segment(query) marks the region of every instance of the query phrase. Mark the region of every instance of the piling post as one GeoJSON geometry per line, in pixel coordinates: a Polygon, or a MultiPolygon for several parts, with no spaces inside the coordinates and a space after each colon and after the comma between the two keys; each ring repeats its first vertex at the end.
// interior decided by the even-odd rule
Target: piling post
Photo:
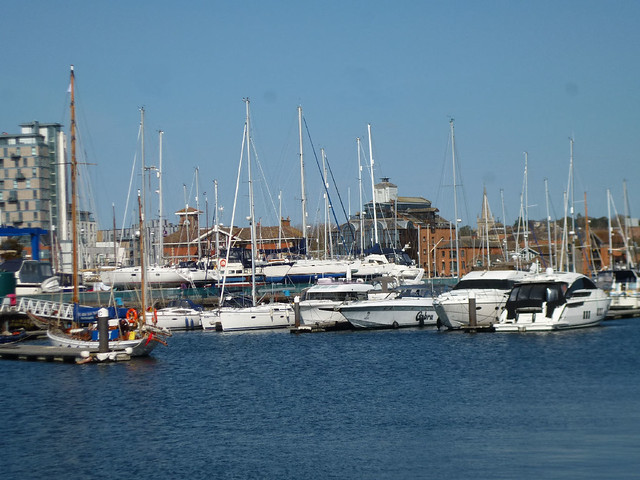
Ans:
{"type": "Polygon", "coordinates": [[[109,316],[107,308],[101,308],[98,312],[98,317],[99,353],[106,353],[109,349],[108,345],[109,337],[109,324],[108,326],[109,316]]]}
{"type": "Polygon", "coordinates": [[[476,300],[474,292],[471,291],[469,295],[469,327],[474,328],[477,326],[476,304],[476,300]]]}
{"type": "Polygon", "coordinates": [[[294,298],[294,311],[295,327],[299,329],[301,321],[300,310],[300,296],[296,295],[294,298]]]}

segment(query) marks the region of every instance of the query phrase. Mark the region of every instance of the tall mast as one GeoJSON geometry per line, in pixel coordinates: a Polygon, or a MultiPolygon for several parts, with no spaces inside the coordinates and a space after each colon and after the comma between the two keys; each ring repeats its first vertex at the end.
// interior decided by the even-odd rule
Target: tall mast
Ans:
{"type": "Polygon", "coordinates": [[[504,190],[502,189],[500,190],[501,200],[502,213],[503,223],[503,233],[504,237],[503,241],[504,245],[504,253],[503,251],[504,260],[507,261],[508,257],[508,243],[506,226],[506,222],[504,202],[504,190]]]}
{"type": "Polygon", "coordinates": [[[377,221],[376,204],[375,197],[374,174],[374,160],[372,150],[371,124],[367,124],[368,130],[369,149],[370,165],[370,172],[371,180],[372,196],[373,216],[374,226],[374,245],[379,244],[377,221]]]}
{"type": "Polygon", "coordinates": [[[586,275],[588,275],[589,269],[591,265],[591,242],[589,224],[589,220],[587,202],[587,194],[585,190],[584,194],[585,210],[585,222],[586,246],[585,244],[586,252],[586,265],[582,272],[586,275]]]}
{"type": "Polygon", "coordinates": [[[357,140],[358,171],[359,195],[359,199],[360,221],[360,255],[363,255],[364,249],[364,221],[363,202],[362,179],[361,149],[360,140],[359,136],[356,140],[357,140]]]}
{"type": "Polygon", "coordinates": [[[324,203],[324,259],[328,258],[327,257],[328,245],[328,225],[329,211],[327,191],[327,180],[326,161],[325,152],[324,148],[321,148],[321,154],[323,170],[323,181],[324,187],[323,189],[324,203]]]}
{"type": "Polygon", "coordinates": [[[524,183],[524,233],[523,231],[525,250],[525,260],[530,261],[529,245],[528,241],[529,233],[528,208],[528,152],[524,152],[525,158],[524,183]]]}
{"type": "Polygon", "coordinates": [[[163,185],[162,181],[163,169],[163,137],[164,133],[161,129],[159,132],[159,167],[158,172],[159,194],[159,218],[158,241],[159,248],[158,262],[161,266],[164,264],[164,250],[163,239],[164,235],[163,214],[164,216],[163,207],[163,185]]]}
{"type": "Polygon", "coordinates": [[[247,138],[247,161],[249,184],[250,221],[251,241],[251,258],[252,280],[252,300],[254,307],[256,304],[256,296],[255,275],[256,271],[255,266],[255,257],[257,252],[256,235],[254,204],[251,162],[250,117],[250,111],[249,107],[250,103],[249,97],[244,99],[246,106],[246,124],[247,128],[246,132],[247,138]]]}
{"type": "Polygon", "coordinates": [[[78,245],[77,212],[77,192],[76,185],[77,171],[76,148],[76,130],[75,107],[75,96],[74,92],[75,84],[74,66],[71,64],[70,79],[70,124],[71,148],[71,210],[72,232],[72,260],[73,282],[73,303],[78,305],[79,301],[78,266],[78,245]]]}
{"type": "Polygon", "coordinates": [[[573,138],[570,138],[570,189],[571,197],[570,212],[572,223],[571,229],[572,261],[572,271],[576,273],[576,247],[575,243],[576,239],[576,233],[574,201],[574,171],[573,148],[574,142],[573,138]]]}
{"type": "Polygon", "coordinates": [[[455,143],[454,120],[452,117],[450,120],[451,137],[452,141],[452,153],[453,175],[454,208],[455,224],[455,241],[456,263],[456,277],[460,278],[459,246],[458,214],[457,205],[456,166],[455,143]]]}
{"type": "Polygon", "coordinates": [[[628,196],[627,187],[627,181],[623,179],[624,210],[625,214],[625,218],[624,235],[628,246],[626,254],[627,264],[627,268],[635,268],[635,251],[632,240],[632,230],[630,230],[630,213],[628,196]]]}
{"type": "Polygon", "coordinates": [[[608,219],[608,244],[609,266],[609,270],[613,270],[614,263],[613,262],[612,235],[611,214],[611,210],[610,206],[611,200],[610,190],[607,188],[607,197],[608,219]]]}
{"type": "Polygon", "coordinates": [[[199,223],[200,210],[199,209],[199,167],[196,167],[195,171],[196,185],[196,228],[198,256],[198,260],[201,260],[202,256],[201,243],[201,239],[199,223]]]}
{"type": "MultiPolygon", "coordinates": [[[[140,107],[141,117],[141,166],[142,172],[141,189],[142,193],[140,198],[142,207],[142,219],[140,225],[141,237],[140,235],[141,242],[143,238],[142,231],[144,228],[144,221],[146,202],[146,191],[145,178],[146,174],[145,155],[145,147],[144,124],[144,107],[140,107]]],[[[147,250],[141,249],[141,254],[147,250]]],[[[143,264],[143,260],[141,257],[141,265],[143,264]]]]}
{"type": "Polygon", "coordinates": [[[305,182],[304,166],[303,147],[302,122],[302,107],[298,105],[299,140],[300,173],[301,183],[301,196],[302,218],[303,237],[305,242],[305,253],[308,253],[308,243],[307,220],[307,212],[305,182]]]}
{"type": "Polygon", "coordinates": [[[551,219],[549,211],[549,198],[548,179],[546,178],[544,179],[545,189],[546,209],[547,219],[547,229],[548,245],[549,253],[548,251],[549,259],[549,266],[553,268],[554,267],[551,238],[551,232],[550,227],[551,219]]]}
{"type": "Polygon", "coordinates": [[[117,269],[117,252],[116,233],[116,224],[115,209],[115,205],[113,202],[112,205],[113,227],[113,241],[114,265],[117,269]]]}
{"type": "Polygon", "coordinates": [[[279,191],[278,197],[279,203],[279,215],[278,236],[278,253],[279,253],[278,257],[282,257],[282,191],[279,191]]]}
{"type": "Polygon", "coordinates": [[[139,219],[140,225],[140,258],[141,292],[141,321],[144,326],[146,323],[146,275],[145,252],[144,241],[145,243],[144,224],[144,219],[143,202],[139,190],[138,192],[139,219]]]}
{"type": "Polygon", "coordinates": [[[214,219],[215,225],[214,229],[215,233],[215,244],[216,258],[219,258],[219,220],[218,213],[219,215],[218,196],[218,184],[217,180],[214,180],[214,185],[215,207],[215,212],[214,219]]]}

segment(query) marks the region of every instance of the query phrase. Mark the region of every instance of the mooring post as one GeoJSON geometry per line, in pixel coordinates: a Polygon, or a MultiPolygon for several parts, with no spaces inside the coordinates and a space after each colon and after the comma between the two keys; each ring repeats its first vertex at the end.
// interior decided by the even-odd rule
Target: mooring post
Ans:
{"type": "Polygon", "coordinates": [[[294,298],[294,312],[295,326],[296,328],[300,327],[300,322],[301,318],[300,313],[300,297],[296,295],[294,298]]]}
{"type": "Polygon", "coordinates": [[[109,316],[107,308],[101,308],[98,312],[98,323],[99,347],[98,349],[100,353],[106,353],[109,349],[108,345],[109,339],[109,324],[108,326],[109,316]]]}
{"type": "Polygon", "coordinates": [[[469,326],[473,328],[477,326],[476,305],[476,301],[475,294],[472,290],[469,294],[469,326]]]}

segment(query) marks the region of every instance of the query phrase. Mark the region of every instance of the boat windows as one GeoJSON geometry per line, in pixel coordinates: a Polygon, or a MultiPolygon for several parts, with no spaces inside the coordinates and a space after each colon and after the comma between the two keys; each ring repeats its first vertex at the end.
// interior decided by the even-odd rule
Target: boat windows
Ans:
{"type": "Polygon", "coordinates": [[[589,290],[597,288],[595,284],[589,278],[585,277],[581,277],[576,280],[569,288],[566,294],[567,297],[569,297],[575,292],[579,290],[589,290]]]}
{"type": "Polygon", "coordinates": [[[459,281],[453,288],[453,290],[470,289],[489,289],[508,290],[512,289],[515,283],[513,280],[503,279],[468,279],[459,281]]]}

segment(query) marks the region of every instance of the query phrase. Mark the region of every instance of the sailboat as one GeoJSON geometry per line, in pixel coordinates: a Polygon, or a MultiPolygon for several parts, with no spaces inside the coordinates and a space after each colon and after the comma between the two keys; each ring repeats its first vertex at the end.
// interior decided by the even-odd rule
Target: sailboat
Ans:
{"type": "MultiPolygon", "coordinates": [[[[294,324],[295,318],[293,308],[288,303],[278,303],[258,304],[256,297],[256,270],[255,259],[257,251],[252,172],[251,167],[250,103],[249,99],[245,97],[246,111],[246,120],[244,128],[243,145],[238,172],[235,197],[231,225],[234,225],[235,207],[237,199],[245,145],[247,153],[246,157],[249,189],[249,207],[250,213],[249,217],[251,234],[251,267],[252,287],[251,306],[247,307],[232,307],[224,306],[225,298],[224,292],[226,279],[223,279],[220,298],[219,310],[203,315],[203,329],[208,330],[236,331],[249,330],[257,330],[285,328],[294,324]]],[[[230,251],[232,235],[231,230],[227,243],[227,257],[230,251]]]]}
{"type": "MultiPolygon", "coordinates": [[[[139,213],[141,226],[140,231],[142,289],[141,302],[141,313],[140,318],[135,310],[131,309],[126,319],[112,318],[108,320],[109,328],[109,337],[108,348],[112,350],[119,349],[125,349],[132,356],[148,356],[159,343],[166,344],[162,337],[169,333],[146,323],[145,292],[144,244],[142,204],[138,193],[139,213]]],[[[77,199],[76,186],[77,164],[75,150],[76,137],[75,132],[74,69],[71,65],[71,185],[72,189],[71,196],[73,259],[73,298],[75,319],[78,320],[79,305],[78,264],[77,199]]],[[[55,346],[93,350],[98,350],[100,345],[96,322],[92,323],[85,327],[76,328],[75,321],[71,328],[65,330],[51,325],[46,332],[51,343],[55,346]]],[[[100,309],[97,313],[101,316],[108,316],[108,309],[100,309]]],[[[144,118],[144,109],[141,116],[144,118]]]]}

